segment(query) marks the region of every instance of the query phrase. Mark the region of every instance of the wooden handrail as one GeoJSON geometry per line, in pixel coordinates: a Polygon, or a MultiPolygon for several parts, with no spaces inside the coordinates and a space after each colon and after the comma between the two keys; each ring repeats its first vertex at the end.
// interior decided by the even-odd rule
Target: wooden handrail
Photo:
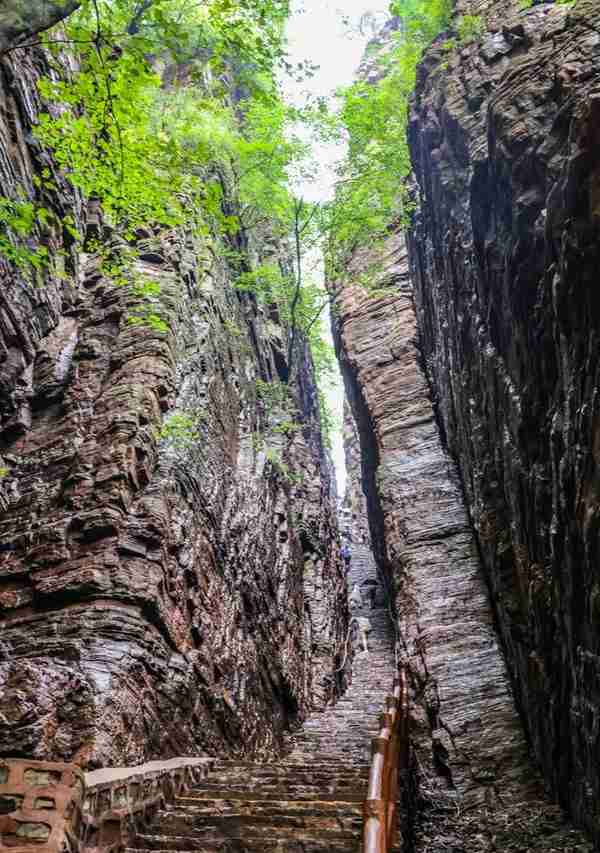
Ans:
{"type": "Polygon", "coordinates": [[[393,694],[386,698],[385,711],[381,718],[379,735],[372,740],[372,760],[369,778],[367,797],[363,805],[363,853],[390,853],[394,843],[397,821],[397,812],[398,780],[400,771],[408,768],[409,754],[408,721],[408,698],[406,672],[401,668],[398,678],[394,681],[393,694]]]}

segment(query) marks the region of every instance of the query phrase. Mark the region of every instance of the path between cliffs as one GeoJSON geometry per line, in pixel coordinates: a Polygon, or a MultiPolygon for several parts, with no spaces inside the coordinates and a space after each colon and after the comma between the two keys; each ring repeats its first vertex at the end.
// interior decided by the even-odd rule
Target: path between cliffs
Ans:
{"type": "MultiPolygon", "coordinates": [[[[202,783],[159,812],[150,828],[136,835],[126,853],[169,851],[215,853],[355,853],[360,849],[362,818],[369,768],[371,739],[377,734],[380,710],[395,677],[394,632],[380,587],[374,610],[364,606],[354,614],[370,619],[369,654],[359,653],[354,657],[351,686],[335,706],[309,717],[300,730],[288,738],[289,753],[268,765],[239,761],[222,761],[202,783]]],[[[543,798],[532,784],[533,767],[525,776],[514,775],[504,793],[514,806],[504,816],[494,813],[496,834],[506,842],[497,847],[495,834],[487,832],[477,810],[469,810],[464,799],[443,774],[439,776],[435,794],[430,789],[433,782],[421,764],[416,750],[420,787],[420,809],[410,849],[414,853],[450,850],[454,853],[491,853],[496,850],[547,853],[588,853],[592,850],[580,833],[565,823],[559,808],[543,798]]],[[[373,557],[367,546],[354,544],[347,589],[378,578],[373,557]]],[[[398,835],[394,851],[405,850],[398,835]]],[[[413,730],[413,737],[419,740],[419,731],[413,730]]],[[[420,729],[417,716],[412,726],[420,729]]]]}
{"type": "MultiPolygon", "coordinates": [[[[391,689],[395,672],[392,625],[380,594],[373,610],[365,604],[355,615],[369,618],[371,625],[368,654],[358,653],[354,660],[351,686],[336,705],[310,717],[299,732],[289,738],[290,751],[285,757],[270,765],[225,760],[197,789],[177,798],[173,804],[159,813],[151,829],[138,835],[129,851],[202,851],[206,853],[276,853],[346,853],[360,849],[362,803],[365,796],[369,767],[371,738],[376,735],[384,697],[391,689]]],[[[349,587],[377,577],[373,556],[367,546],[355,545],[348,579],[349,587]]]]}

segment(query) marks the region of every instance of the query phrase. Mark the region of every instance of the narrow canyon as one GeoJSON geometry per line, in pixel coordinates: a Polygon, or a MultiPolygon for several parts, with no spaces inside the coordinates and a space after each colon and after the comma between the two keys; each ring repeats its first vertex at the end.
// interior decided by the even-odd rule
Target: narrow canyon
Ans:
{"type": "Polygon", "coordinates": [[[310,204],[287,187],[306,142],[282,133],[284,109],[274,94],[289,7],[283,0],[212,1],[160,0],[50,3],[4,0],[0,12],[0,847],[19,853],[190,851],[209,853],[442,853],[591,853],[600,848],[600,296],[600,1],[397,0],[376,26],[342,113],[350,168],[333,203],[310,204]],[[344,391],[342,424],[328,414],[322,376],[332,367],[323,325],[329,325],[344,391]],[[387,760],[399,712],[405,724],[386,797],[373,794],[378,755],[387,760]],[[330,438],[342,430],[347,483],[339,495],[330,438]],[[370,846],[368,826],[394,813],[393,827],[379,847],[370,846]],[[317,244],[325,256],[323,280],[312,285],[306,262],[317,244]],[[387,144],[400,169],[378,184],[387,144]]]}

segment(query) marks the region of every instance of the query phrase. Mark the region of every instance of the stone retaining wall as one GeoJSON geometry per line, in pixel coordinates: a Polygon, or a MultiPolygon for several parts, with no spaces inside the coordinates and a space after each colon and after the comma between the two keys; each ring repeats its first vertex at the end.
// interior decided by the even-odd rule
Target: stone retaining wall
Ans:
{"type": "Polygon", "coordinates": [[[213,766],[214,760],[209,758],[178,758],[165,761],[157,761],[131,768],[111,768],[84,774],[76,764],[71,764],[11,759],[0,763],[0,850],[10,849],[12,853],[50,853],[91,850],[118,853],[137,830],[151,821],[158,809],[199,782],[213,766]]]}

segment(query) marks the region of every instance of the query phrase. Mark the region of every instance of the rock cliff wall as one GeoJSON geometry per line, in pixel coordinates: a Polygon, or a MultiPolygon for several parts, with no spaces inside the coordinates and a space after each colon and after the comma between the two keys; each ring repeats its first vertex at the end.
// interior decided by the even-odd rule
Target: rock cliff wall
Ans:
{"type": "MultiPolygon", "coordinates": [[[[315,385],[308,351],[303,350],[293,384],[285,386],[287,331],[273,314],[233,287],[235,272],[219,254],[216,241],[183,233],[138,233],[136,251],[103,225],[99,210],[80,201],[30,134],[39,106],[35,78],[48,70],[43,53],[29,50],[12,53],[1,62],[0,185],[4,197],[30,199],[57,214],[51,224],[26,238],[29,248],[46,245],[50,261],[33,276],[0,259],[0,466],[0,755],[78,762],[85,767],[132,764],[177,754],[261,754],[278,745],[284,728],[332,698],[336,689],[335,668],[347,628],[346,594],[340,562],[329,465],[321,443],[315,385]],[[107,265],[127,278],[160,286],[151,297],[107,274],[107,265]],[[87,237],[84,252],[76,247],[63,224],[68,216],[87,237]]],[[[278,252],[265,239],[261,252],[278,252]]]]}
{"type": "Polygon", "coordinates": [[[599,522],[600,314],[597,280],[600,261],[600,4],[595,0],[578,0],[574,7],[542,2],[523,12],[482,1],[478,7],[486,26],[482,37],[448,54],[440,37],[421,66],[410,126],[410,143],[417,184],[417,212],[410,236],[410,262],[417,306],[420,348],[432,385],[438,420],[447,447],[458,463],[518,703],[537,760],[551,789],[579,820],[600,837],[598,753],[600,748],[599,522]]]}
{"type": "Polygon", "coordinates": [[[45,0],[3,0],[2,7],[0,11],[0,50],[4,51],[13,47],[16,42],[23,44],[27,38],[34,36],[41,31],[48,29],[65,18],[81,5],[79,0],[53,0],[49,2],[45,0]]]}
{"type": "Polygon", "coordinates": [[[347,478],[342,512],[343,520],[343,532],[349,532],[354,542],[370,544],[367,501],[362,488],[362,470],[361,457],[362,453],[359,434],[350,405],[345,400],[343,415],[343,434],[345,463],[347,478]]]}
{"type": "MultiPolygon", "coordinates": [[[[404,238],[391,237],[377,259],[380,269],[375,296],[349,284],[337,293],[334,330],[348,395],[355,413],[363,451],[363,486],[369,505],[371,532],[380,565],[393,596],[402,659],[408,668],[412,695],[412,739],[416,750],[420,816],[407,850],[426,851],[444,844],[449,849],[476,851],[502,849],[591,850],[583,838],[563,824],[559,810],[544,799],[543,786],[530,761],[526,742],[512,696],[508,675],[496,637],[487,590],[456,467],[444,449],[436,423],[429,387],[417,346],[416,320],[404,238]]],[[[349,271],[360,280],[375,258],[362,252],[354,257],[349,271]]]]}

